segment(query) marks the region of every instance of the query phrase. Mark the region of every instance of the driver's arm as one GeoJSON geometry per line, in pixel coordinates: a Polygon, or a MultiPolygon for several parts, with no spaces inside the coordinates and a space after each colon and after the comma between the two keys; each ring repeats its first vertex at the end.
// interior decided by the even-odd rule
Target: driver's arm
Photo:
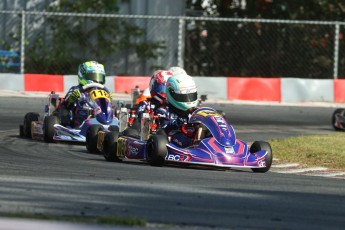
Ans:
{"type": "Polygon", "coordinates": [[[64,100],[67,104],[67,106],[69,106],[73,104],[81,97],[81,92],[79,86],[75,86],[71,87],[69,91],[67,93],[64,100]]]}

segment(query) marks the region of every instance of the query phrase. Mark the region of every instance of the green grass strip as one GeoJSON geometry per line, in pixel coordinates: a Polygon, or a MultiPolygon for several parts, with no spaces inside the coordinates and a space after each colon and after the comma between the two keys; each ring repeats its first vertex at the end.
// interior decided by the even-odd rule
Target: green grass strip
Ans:
{"type": "Polygon", "coordinates": [[[341,132],[336,132],[333,134],[322,135],[308,136],[303,136],[293,137],[282,139],[273,139],[268,142],[271,144],[273,154],[273,158],[278,158],[281,162],[298,163],[305,166],[316,166],[325,167],[331,169],[345,170],[345,133],[341,132]]]}

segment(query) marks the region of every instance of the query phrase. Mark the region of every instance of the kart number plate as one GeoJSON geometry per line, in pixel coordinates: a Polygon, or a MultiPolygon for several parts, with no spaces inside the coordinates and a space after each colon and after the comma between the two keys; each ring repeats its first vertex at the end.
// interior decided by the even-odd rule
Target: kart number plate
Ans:
{"type": "Polygon", "coordinates": [[[90,92],[90,96],[92,100],[93,100],[101,98],[105,98],[109,99],[109,93],[108,95],[107,91],[103,90],[93,90],[90,92]]]}
{"type": "Polygon", "coordinates": [[[198,112],[197,113],[197,114],[205,117],[212,116],[218,116],[220,115],[216,112],[212,110],[203,110],[198,112]]]}

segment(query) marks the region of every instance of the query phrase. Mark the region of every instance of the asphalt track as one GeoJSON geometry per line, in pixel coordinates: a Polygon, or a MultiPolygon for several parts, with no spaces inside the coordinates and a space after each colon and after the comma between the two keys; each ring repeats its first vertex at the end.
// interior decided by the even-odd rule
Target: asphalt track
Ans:
{"type": "MultiPolygon", "coordinates": [[[[345,180],[329,178],[274,173],[256,174],[246,170],[220,170],[192,168],[181,168],[169,166],[161,167],[151,167],[142,162],[129,161],[122,163],[107,163],[102,156],[87,153],[85,146],[60,143],[51,144],[20,138],[18,134],[18,127],[25,113],[31,111],[43,113],[44,98],[0,97],[0,212],[15,212],[48,213],[67,215],[96,216],[132,216],[145,219],[149,222],[151,227],[159,226],[163,228],[210,229],[342,229],[345,225],[345,180]]],[[[334,108],[326,107],[223,104],[216,104],[211,106],[225,111],[228,119],[233,125],[236,131],[237,137],[246,141],[263,140],[299,135],[322,134],[333,132],[330,123],[330,118],[334,108]]]]}

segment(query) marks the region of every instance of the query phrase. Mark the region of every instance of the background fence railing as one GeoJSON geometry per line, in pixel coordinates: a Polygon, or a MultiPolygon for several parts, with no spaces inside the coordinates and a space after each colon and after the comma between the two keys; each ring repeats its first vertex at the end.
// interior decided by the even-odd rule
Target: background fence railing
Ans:
{"type": "MultiPolygon", "coordinates": [[[[280,77],[330,79],[345,78],[345,61],[344,44],[345,22],[299,21],[221,18],[133,15],[64,13],[21,11],[0,11],[0,50],[8,50],[18,52],[20,56],[20,69],[2,68],[2,72],[11,72],[16,71],[28,73],[75,74],[77,65],[81,62],[92,59],[104,63],[108,75],[149,75],[156,69],[178,65],[185,68],[188,73],[193,76],[209,76],[280,77]]],[[[0,57],[0,63],[6,62],[5,58],[0,57]]]]}

